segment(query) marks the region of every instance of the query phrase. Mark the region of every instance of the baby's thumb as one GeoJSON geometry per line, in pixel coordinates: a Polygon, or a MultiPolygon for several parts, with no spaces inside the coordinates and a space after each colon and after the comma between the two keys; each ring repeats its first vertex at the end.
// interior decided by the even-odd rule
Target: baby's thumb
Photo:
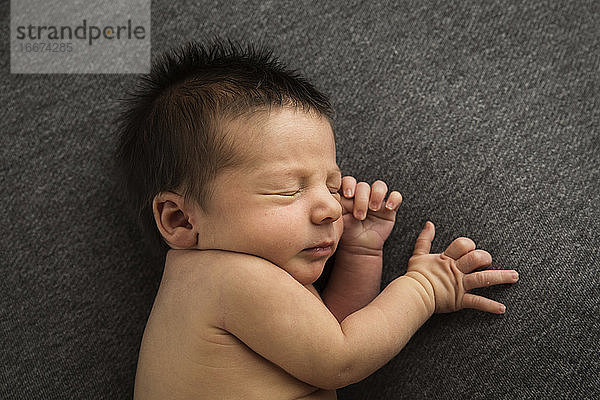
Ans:
{"type": "Polygon", "coordinates": [[[431,221],[427,221],[423,229],[417,238],[414,250],[413,255],[429,254],[431,249],[431,244],[434,238],[435,234],[435,226],[431,221]]]}
{"type": "Polygon", "coordinates": [[[341,195],[340,202],[341,206],[342,204],[342,210],[343,214],[350,213],[353,211],[354,205],[354,198],[349,199],[342,196],[341,195]]]}
{"type": "Polygon", "coordinates": [[[432,221],[426,221],[425,225],[423,230],[427,229],[431,229],[433,233],[434,235],[435,233],[435,227],[432,221]]]}

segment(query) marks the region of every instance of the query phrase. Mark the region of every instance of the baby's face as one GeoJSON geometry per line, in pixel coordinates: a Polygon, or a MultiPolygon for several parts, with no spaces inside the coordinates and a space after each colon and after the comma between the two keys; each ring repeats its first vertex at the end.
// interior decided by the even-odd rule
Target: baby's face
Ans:
{"type": "Polygon", "coordinates": [[[245,137],[244,150],[254,157],[251,167],[224,172],[217,177],[214,194],[208,207],[209,215],[197,212],[190,217],[202,219],[203,232],[199,232],[199,249],[221,249],[257,255],[270,261],[284,269],[303,285],[312,284],[322,272],[324,264],[336,249],[343,230],[342,208],[338,191],[341,184],[341,173],[336,162],[336,149],[332,130],[327,120],[295,109],[273,108],[264,127],[250,135],[243,132],[251,128],[242,122],[232,123],[232,129],[240,132],[240,137],[245,137]],[[333,242],[330,252],[316,252],[306,249],[328,241],[333,242]]]}

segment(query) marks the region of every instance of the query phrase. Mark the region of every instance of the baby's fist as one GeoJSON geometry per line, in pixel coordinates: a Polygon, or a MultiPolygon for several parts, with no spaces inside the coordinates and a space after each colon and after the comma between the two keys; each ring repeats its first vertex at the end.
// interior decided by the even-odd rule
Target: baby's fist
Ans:
{"type": "Polygon", "coordinates": [[[368,215],[370,210],[372,215],[382,216],[392,220],[390,211],[396,211],[402,202],[402,197],[400,193],[396,191],[392,191],[389,195],[387,201],[384,200],[388,190],[387,184],[381,180],[376,180],[371,186],[366,182],[357,182],[355,178],[351,176],[345,176],[342,180],[341,192],[343,193],[344,200],[354,198],[354,202],[343,201],[344,212],[349,212],[358,220],[364,220],[368,215]]]}
{"type": "Polygon", "coordinates": [[[357,183],[355,178],[351,176],[344,176],[341,189],[343,196],[339,198],[343,211],[344,230],[340,241],[339,248],[359,254],[363,254],[371,252],[381,252],[385,241],[392,231],[396,218],[396,211],[402,201],[402,196],[398,191],[392,191],[385,202],[388,189],[387,184],[381,180],[377,180],[371,185],[365,182],[357,183]]]}

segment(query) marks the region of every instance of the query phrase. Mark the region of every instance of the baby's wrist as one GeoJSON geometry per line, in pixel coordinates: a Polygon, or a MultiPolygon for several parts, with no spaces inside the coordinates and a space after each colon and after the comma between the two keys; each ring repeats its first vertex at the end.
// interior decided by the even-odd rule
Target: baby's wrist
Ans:
{"type": "Polygon", "coordinates": [[[435,299],[435,292],[433,286],[426,277],[422,274],[416,271],[409,271],[403,276],[412,280],[415,284],[416,289],[418,290],[429,312],[429,316],[434,315],[436,306],[435,299]]]}
{"type": "Polygon", "coordinates": [[[368,271],[381,271],[383,262],[383,252],[370,249],[359,249],[355,248],[351,249],[343,248],[338,248],[335,254],[335,267],[342,270],[367,272],[368,271]]]}
{"type": "Polygon", "coordinates": [[[367,256],[382,257],[383,253],[383,249],[374,248],[370,248],[362,246],[346,246],[341,243],[337,246],[336,254],[345,254],[354,256],[358,255],[363,256],[367,256]]]}

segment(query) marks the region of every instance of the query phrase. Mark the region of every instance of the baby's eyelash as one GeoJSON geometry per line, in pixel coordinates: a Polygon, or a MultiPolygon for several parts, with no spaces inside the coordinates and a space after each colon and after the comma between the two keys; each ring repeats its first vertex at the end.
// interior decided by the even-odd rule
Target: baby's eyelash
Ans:
{"type": "MultiPolygon", "coordinates": [[[[294,192],[281,193],[277,193],[278,196],[291,197],[292,197],[301,192],[303,190],[301,189],[298,190],[294,192]]],[[[340,188],[330,188],[330,191],[332,195],[337,195],[341,194],[339,192],[340,188]]]]}

